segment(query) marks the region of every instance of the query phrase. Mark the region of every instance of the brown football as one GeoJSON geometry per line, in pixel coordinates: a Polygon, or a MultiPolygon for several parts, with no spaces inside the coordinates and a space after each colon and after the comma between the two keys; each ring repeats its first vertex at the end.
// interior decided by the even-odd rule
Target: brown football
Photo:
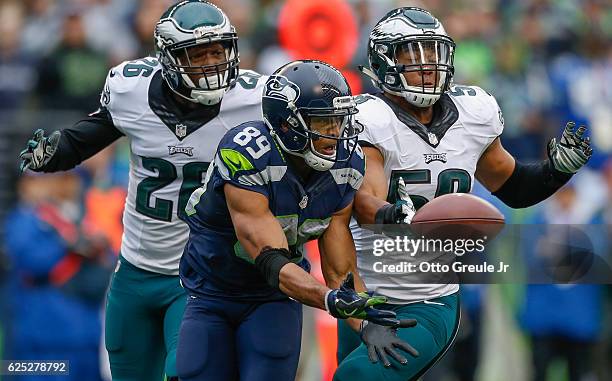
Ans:
{"type": "Polygon", "coordinates": [[[488,241],[494,238],[503,228],[505,221],[503,214],[489,202],[471,194],[463,193],[452,193],[437,197],[427,203],[418,210],[411,223],[411,229],[418,234],[421,234],[428,238],[448,238],[453,239],[470,238],[475,239],[487,236],[488,241]]]}

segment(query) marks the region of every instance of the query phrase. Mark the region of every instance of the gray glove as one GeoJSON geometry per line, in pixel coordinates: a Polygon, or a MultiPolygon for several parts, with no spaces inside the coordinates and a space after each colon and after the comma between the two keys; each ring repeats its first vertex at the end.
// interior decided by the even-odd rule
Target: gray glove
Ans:
{"type": "MultiPolygon", "coordinates": [[[[404,341],[397,337],[397,328],[383,326],[367,321],[363,321],[361,327],[361,338],[368,350],[368,356],[371,362],[376,363],[380,359],[385,367],[392,366],[386,354],[388,354],[404,366],[409,362],[405,357],[399,354],[396,348],[404,351],[415,357],[419,356],[418,351],[404,341]]],[[[401,319],[398,328],[409,328],[417,325],[416,319],[401,319]]]]}
{"type": "Polygon", "coordinates": [[[20,168],[21,172],[30,169],[35,171],[39,170],[46,165],[55,153],[59,144],[61,133],[58,131],[53,132],[49,137],[45,137],[45,131],[41,129],[37,129],[32,138],[28,142],[26,147],[20,154],[20,168]]]}
{"type": "Polygon", "coordinates": [[[590,137],[582,137],[588,128],[585,126],[581,126],[575,131],[575,122],[569,121],[566,126],[558,143],[555,137],[548,143],[548,155],[549,159],[557,171],[572,174],[576,173],[588,161],[592,154],[592,148],[590,144],[590,137]]]}

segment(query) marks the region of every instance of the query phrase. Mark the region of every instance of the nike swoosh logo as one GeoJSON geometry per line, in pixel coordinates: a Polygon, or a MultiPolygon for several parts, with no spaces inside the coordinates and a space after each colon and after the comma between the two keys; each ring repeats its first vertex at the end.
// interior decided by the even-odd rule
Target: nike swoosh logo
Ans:
{"type": "Polygon", "coordinates": [[[423,303],[426,304],[438,305],[445,306],[445,304],[437,302],[427,301],[429,300],[424,300],[423,303]]]}

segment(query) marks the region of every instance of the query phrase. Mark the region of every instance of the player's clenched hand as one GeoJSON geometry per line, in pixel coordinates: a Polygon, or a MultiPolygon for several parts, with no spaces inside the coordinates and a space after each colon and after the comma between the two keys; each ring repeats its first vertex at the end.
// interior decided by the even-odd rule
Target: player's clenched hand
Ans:
{"type": "Polygon", "coordinates": [[[380,208],[377,212],[375,218],[375,224],[410,224],[416,212],[415,208],[411,199],[406,185],[402,177],[400,177],[397,182],[397,201],[393,204],[388,204],[380,208]]]}
{"type": "Polygon", "coordinates": [[[372,307],[386,302],[386,298],[382,296],[371,296],[365,292],[357,293],[354,288],[354,279],[352,273],[349,273],[340,288],[331,290],[327,293],[325,303],[327,311],[334,317],[338,319],[355,318],[368,320],[381,325],[390,326],[398,326],[400,322],[396,318],[396,312],[376,309],[372,307]]]}
{"type": "Polygon", "coordinates": [[[21,173],[27,169],[38,170],[48,163],[57,149],[60,139],[61,133],[58,131],[53,132],[49,137],[45,137],[45,130],[39,129],[35,131],[33,136],[28,142],[26,147],[20,154],[20,167],[21,173]]]}
{"type": "Polygon", "coordinates": [[[589,137],[584,137],[587,127],[582,125],[575,131],[575,123],[571,121],[566,124],[566,126],[558,143],[555,137],[548,143],[548,156],[554,167],[557,171],[574,174],[588,161],[592,154],[592,150],[589,137]]]}
{"type": "MultiPolygon", "coordinates": [[[[408,363],[407,359],[399,353],[396,349],[400,349],[415,357],[419,356],[418,351],[406,342],[397,337],[397,328],[383,326],[366,321],[361,324],[361,331],[360,335],[362,340],[366,346],[368,351],[368,356],[371,362],[376,363],[380,359],[385,367],[392,366],[387,356],[388,355],[392,357],[400,363],[404,365],[408,363]]],[[[415,319],[401,319],[398,328],[410,328],[416,326],[417,322],[415,319]]]]}

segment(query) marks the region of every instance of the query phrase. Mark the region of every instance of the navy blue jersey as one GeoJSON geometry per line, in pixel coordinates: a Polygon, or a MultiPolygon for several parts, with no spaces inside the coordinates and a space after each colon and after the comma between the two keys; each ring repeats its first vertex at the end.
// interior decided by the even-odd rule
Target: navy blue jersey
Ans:
{"type": "Polygon", "coordinates": [[[245,123],[228,131],[219,144],[214,161],[208,170],[205,185],[193,193],[186,208],[187,222],[190,228],[190,235],[180,265],[180,274],[184,287],[192,293],[207,296],[217,296],[236,300],[265,301],[287,298],[284,294],[268,285],[238,241],[232,224],[223,189],[224,184],[228,183],[237,187],[262,194],[268,198],[270,209],[284,230],[294,262],[308,270],[310,265],[303,256],[303,243],[321,236],[329,224],[332,214],[349,205],[362,182],[365,169],[365,160],[361,150],[358,146],[349,161],[337,163],[329,171],[321,172],[313,171],[306,184],[286,161],[285,155],[275,143],[263,121],[245,123]]]}

